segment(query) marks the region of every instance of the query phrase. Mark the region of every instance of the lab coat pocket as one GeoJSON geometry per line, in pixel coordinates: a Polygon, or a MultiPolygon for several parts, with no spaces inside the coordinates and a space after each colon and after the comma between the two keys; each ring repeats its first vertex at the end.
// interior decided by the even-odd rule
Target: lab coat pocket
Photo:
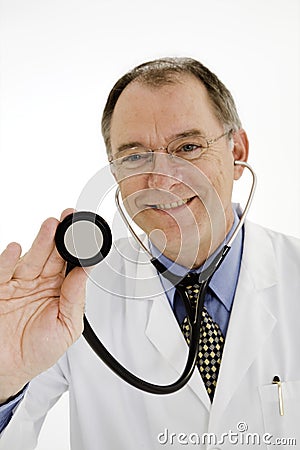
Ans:
{"type": "Polygon", "coordinates": [[[280,448],[293,449],[299,448],[300,444],[299,412],[300,410],[300,380],[298,381],[282,381],[281,386],[277,383],[261,386],[259,390],[264,422],[265,438],[265,443],[272,446],[272,449],[280,448]]]}

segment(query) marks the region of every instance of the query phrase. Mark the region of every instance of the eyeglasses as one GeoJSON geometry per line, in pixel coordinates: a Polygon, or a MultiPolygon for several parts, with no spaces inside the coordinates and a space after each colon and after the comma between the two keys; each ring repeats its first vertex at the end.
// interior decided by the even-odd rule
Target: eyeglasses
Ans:
{"type": "MultiPolygon", "coordinates": [[[[200,158],[205,151],[222,138],[229,135],[234,130],[226,131],[226,132],[215,138],[209,139],[201,135],[194,135],[177,138],[173,140],[165,147],[161,147],[155,150],[165,151],[174,162],[179,163],[183,160],[188,161],[192,161],[200,158]]],[[[153,168],[154,156],[158,152],[152,149],[141,146],[136,146],[125,150],[121,151],[115,159],[111,158],[109,161],[114,171],[121,176],[128,176],[144,172],[150,172],[153,168]]]]}

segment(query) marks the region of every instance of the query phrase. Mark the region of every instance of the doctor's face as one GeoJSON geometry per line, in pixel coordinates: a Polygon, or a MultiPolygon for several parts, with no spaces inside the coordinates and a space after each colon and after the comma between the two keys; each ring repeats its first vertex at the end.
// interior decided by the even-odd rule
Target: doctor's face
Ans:
{"type": "Polygon", "coordinates": [[[198,267],[219,246],[232,226],[233,218],[231,199],[233,180],[241,175],[241,169],[234,168],[234,159],[245,159],[245,148],[243,155],[234,153],[241,153],[242,139],[235,134],[235,146],[224,127],[216,117],[206,90],[200,81],[191,75],[185,75],[178,78],[172,83],[157,87],[153,87],[134,81],[127,86],[119,97],[113,113],[111,125],[111,138],[112,156],[116,163],[113,170],[119,184],[124,204],[130,216],[148,235],[157,248],[172,260],[189,267],[198,267]],[[207,142],[198,136],[215,141],[207,148],[199,149],[196,144],[207,142]],[[142,153],[152,148],[155,153],[142,153]]]}

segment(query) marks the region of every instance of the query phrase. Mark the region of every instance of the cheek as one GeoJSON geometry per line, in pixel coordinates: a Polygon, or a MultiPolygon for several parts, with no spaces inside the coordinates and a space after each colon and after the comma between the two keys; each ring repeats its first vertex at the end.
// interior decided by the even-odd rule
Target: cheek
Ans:
{"type": "Polygon", "coordinates": [[[136,219],[140,211],[137,205],[141,192],[145,190],[147,186],[147,177],[144,175],[140,175],[125,179],[119,182],[119,185],[122,198],[123,204],[126,210],[130,217],[136,219]]]}
{"type": "Polygon", "coordinates": [[[130,199],[134,197],[138,192],[145,189],[147,185],[146,176],[140,175],[138,176],[130,177],[121,181],[119,181],[119,185],[122,197],[123,200],[126,201],[126,199],[130,199]]]}
{"type": "Polygon", "coordinates": [[[184,185],[188,187],[191,191],[201,199],[205,199],[208,195],[211,196],[212,191],[214,191],[218,188],[219,182],[219,178],[218,174],[219,172],[211,161],[201,161],[201,164],[195,165],[193,170],[187,170],[183,175],[183,181],[184,185]]]}
{"type": "Polygon", "coordinates": [[[211,187],[216,190],[221,199],[222,198],[228,196],[228,193],[231,193],[233,181],[234,171],[234,167],[231,158],[223,158],[222,159],[220,155],[216,155],[215,159],[213,164],[207,164],[205,170],[205,174],[211,184],[211,187]]]}
{"type": "Polygon", "coordinates": [[[198,171],[199,175],[188,179],[194,190],[200,198],[201,202],[197,209],[197,214],[208,215],[219,219],[221,224],[224,221],[223,216],[228,207],[231,202],[231,198],[233,179],[233,169],[231,161],[221,158],[219,154],[214,156],[214,158],[207,158],[207,160],[202,160],[198,167],[198,171]]]}

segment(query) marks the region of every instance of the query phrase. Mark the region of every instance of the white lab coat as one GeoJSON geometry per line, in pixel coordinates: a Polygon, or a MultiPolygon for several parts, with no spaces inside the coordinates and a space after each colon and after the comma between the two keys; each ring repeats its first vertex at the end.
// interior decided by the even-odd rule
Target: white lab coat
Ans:
{"type": "MultiPolygon", "coordinates": [[[[245,223],[245,242],[240,274],[225,344],[222,362],[213,405],[211,405],[200,375],[196,370],[188,385],[175,394],[159,396],[141,392],[123,382],[104,365],[93,352],[82,337],[73,345],[54,367],[33,380],[26,395],[0,439],[0,450],[33,450],[45,414],[65,390],[69,388],[70,404],[71,450],[139,450],[196,448],[207,449],[252,449],[300,448],[300,360],[299,355],[300,333],[300,244],[298,240],[275,233],[253,224],[245,223]],[[278,386],[271,381],[276,374],[282,379],[284,415],[279,415],[278,386]],[[297,445],[274,445],[276,438],[297,439],[297,445]],[[206,438],[206,444],[198,444],[206,438]]],[[[153,267],[135,243],[120,243],[118,251],[113,250],[107,260],[95,269],[88,290],[87,314],[97,333],[126,366],[153,382],[164,384],[176,379],[182,369],[187,351],[187,346],[153,267]],[[128,299],[121,298],[125,291],[128,299]]]]}

